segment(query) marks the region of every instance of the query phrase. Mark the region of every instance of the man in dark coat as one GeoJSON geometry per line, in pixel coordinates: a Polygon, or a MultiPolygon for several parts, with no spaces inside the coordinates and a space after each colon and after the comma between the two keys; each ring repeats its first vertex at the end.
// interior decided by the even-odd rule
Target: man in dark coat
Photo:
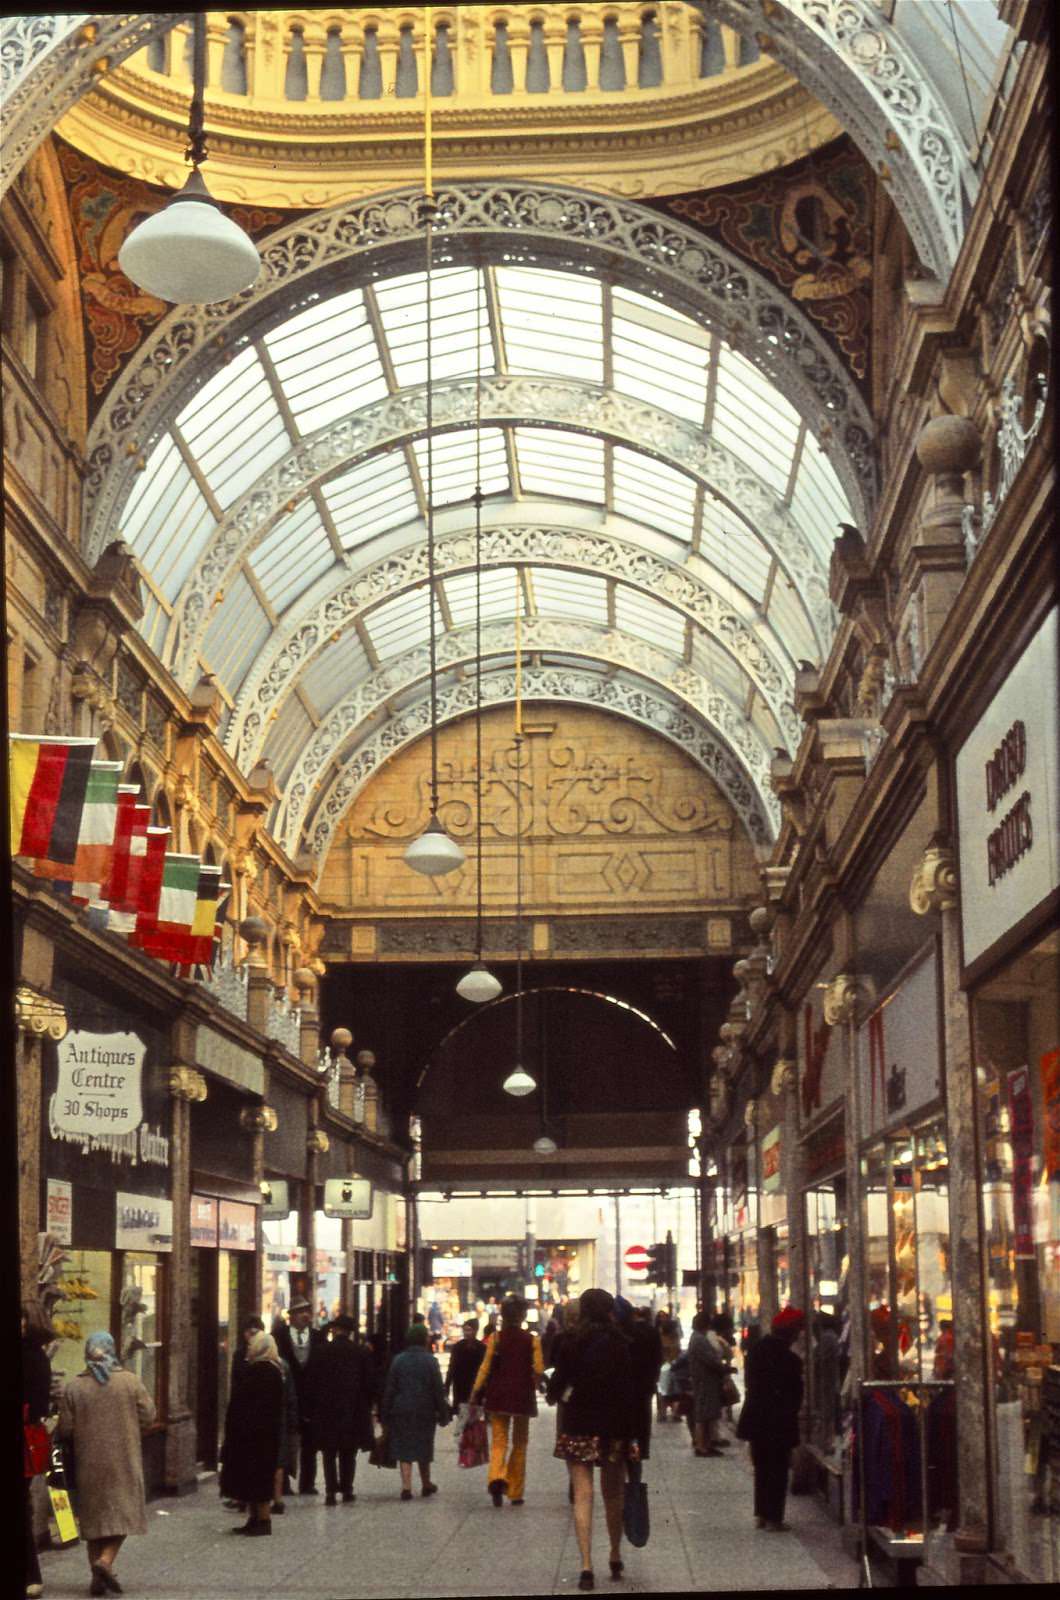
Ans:
{"type": "Polygon", "coordinates": [[[662,1364],[662,1346],[660,1334],[654,1326],[636,1313],[631,1303],[621,1296],[616,1296],[613,1313],[620,1330],[629,1341],[635,1414],[635,1436],[642,1460],[649,1459],[653,1400],[662,1364]]]}
{"type": "Polygon", "coordinates": [[[457,1438],[464,1422],[471,1392],[486,1350],[486,1344],[477,1338],[478,1322],[475,1318],[464,1321],[462,1328],[462,1340],[452,1348],[444,1387],[457,1419],[457,1438]]]}
{"type": "Polygon", "coordinates": [[[272,1332],[280,1355],[287,1362],[294,1380],[299,1417],[299,1494],[314,1495],[318,1492],[315,1486],[317,1446],[314,1435],[314,1419],[309,1399],[311,1367],[327,1345],[327,1336],[325,1330],[312,1328],[312,1306],[304,1296],[295,1298],[290,1308],[290,1326],[278,1318],[274,1323],[272,1332]]]}
{"type": "Polygon", "coordinates": [[[350,1337],[356,1328],[352,1318],[341,1314],[332,1324],[332,1338],[307,1368],[307,1401],[313,1421],[314,1443],[321,1453],[327,1506],[336,1505],[338,1492],[346,1503],[356,1499],[353,1489],[357,1450],[370,1450],[373,1440],[371,1410],[375,1394],[374,1367],[368,1350],[350,1337]]]}
{"type": "Polygon", "coordinates": [[[737,1437],[750,1442],[754,1474],[754,1509],[758,1527],[783,1532],[789,1527],[783,1520],[791,1451],[799,1442],[799,1412],[803,1395],[802,1361],[791,1348],[805,1324],[804,1312],[789,1306],[773,1317],[771,1332],[750,1348],[745,1367],[746,1394],[737,1429],[737,1437]]]}

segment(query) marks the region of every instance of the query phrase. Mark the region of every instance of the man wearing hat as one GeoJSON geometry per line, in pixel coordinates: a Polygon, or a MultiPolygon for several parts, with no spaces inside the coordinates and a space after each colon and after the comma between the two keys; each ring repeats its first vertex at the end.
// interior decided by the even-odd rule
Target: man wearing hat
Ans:
{"type": "Polygon", "coordinates": [[[759,1340],[748,1352],[745,1370],[747,1392],[737,1427],[737,1437],[750,1442],[754,1474],[754,1511],[758,1528],[786,1532],[788,1525],[783,1521],[791,1451],[799,1442],[799,1413],[803,1393],[802,1362],[792,1348],[806,1320],[802,1311],[788,1305],[773,1318],[770,1333],[759,1340]]]}
{"type": "Polygon", "coordinates": [[[272,1334],[280,1355],[289,1365],[295,1386],[299,1418],[299,1494],[315,1495],[318,1491],[315,1486],[317,1445],[314,1436],[313,1419],[309,1395],[311,1370],[327,1343],[326,1332],[312,1328],[312,1306],[305,1296],[295,1295],[290,1308],[290,1324],[277,1317],[273,1325],[272,1334]]]}
{"type": "Polygon", "coordinates": [[[339,1492],[346,1503],[356,1499],[353,1489],[357,1450],[370,1450],[373,1440],[371,1412],[376,1390],[374,1364],[368,1350],[352,1337],[356,1326],[352,1317],[342,1314],[331,1323],[332,1341],[323,1345],[308,1369],[307,1398],[313,1422],[313,1441],[321,1453],[327,1506],[336,1505],[339,1492]]]}

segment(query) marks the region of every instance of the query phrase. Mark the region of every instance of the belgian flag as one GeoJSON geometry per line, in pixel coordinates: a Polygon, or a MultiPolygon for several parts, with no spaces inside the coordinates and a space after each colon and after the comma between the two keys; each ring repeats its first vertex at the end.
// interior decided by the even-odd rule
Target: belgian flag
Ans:
{"type": "Polygon", "coordinates": [[[13,734],[9,736],[10,854],[69,867],[72,879],[96,739],[13,734]]]}

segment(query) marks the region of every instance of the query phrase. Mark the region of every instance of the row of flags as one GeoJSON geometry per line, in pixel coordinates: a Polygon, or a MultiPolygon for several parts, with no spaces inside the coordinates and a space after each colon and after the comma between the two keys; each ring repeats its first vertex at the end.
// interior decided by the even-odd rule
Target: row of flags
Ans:
{"type": "Polygon", "coordinates": [[[150,808],[141,802],[139,787],[120,783],[121,762],[92,760],[97,740],[14,734],[9,735],[10,844],[12,856],[29,859],[35,875],[53,881],[76,903],[87,907],[90,923],[126,935],[129,943],[162,960],[183,965],[212,967],[231,884],[221,882],[221,868],[202,863],[196,856],[167,851],[171,830],[150,826],[150,808]]]}

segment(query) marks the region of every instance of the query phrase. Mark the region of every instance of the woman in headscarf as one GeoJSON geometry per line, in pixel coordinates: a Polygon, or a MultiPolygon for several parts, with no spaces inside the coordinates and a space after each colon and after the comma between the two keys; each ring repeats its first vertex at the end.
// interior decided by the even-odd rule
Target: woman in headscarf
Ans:
{"type": "Polygon", "coordinates": [[[80,1533],[86,1541],[91,1574],[91,1596],[123,1592],[113,1569],[117,1556],[126,1535],[147,1533],[141,1436],[155,1420],[155,1407],[141,1380],[121,1367],[110,1332],[92,1333],[85,1343],[86,1369],[67,1384],[62,1397],[58,1427],[59,1437],[74,1441],[80,1533]]]}
{"type": "Polygon", "coordinates": [[[224,1496],[249,1506],[248,1522],[230,1531],[251,1536],[270,1535],[275,1476],[280,1460],[284,1417],[284,1380],[278,1348],[272,1336],[260,1331],[248,1341],[244,1375],[231,1393],[226,1414],[220,1488],[224,1496]]]}
{"type": "Polygon", "coordinates": [[[626,1462],[640,1460],[636,1437],[636,1400],[629,1344],[613,1321],[614,1298],[606,1291],[593,1288],[581,1293],[576,1331],[557,1340],[554,1366],[547,1393],[549,1403],[563,1402],[563,1431],[558,1434],[554,1454],[567,1462],[573,1493],[575,1530],[582,1562],[578,1586],[583,1591],[595,1587],[591,1561],[593,1466],[598,1466],[610,1545],[609,1567],[613,1579],[624,1571],[620,1553],[626,1462]]]}
{"type": "Polygon", "coordinates": [[[387,1434],[389,1459],[399,1465],[401,1478],[401,1500],[407,1501],[412,1499],[412,1464],[418,1462],[423,1498],[429,1497],[438,1490],[431,1480],[430,1465],[433,1460],[435,1427],[448,1424],[450,1416],[439,1366],[429,1349],[429,1330],[423,1322],[416,1322],[408,1330],[405,1349],[395,1357],[389,1369],[379,1415],[387,1434]]]}

